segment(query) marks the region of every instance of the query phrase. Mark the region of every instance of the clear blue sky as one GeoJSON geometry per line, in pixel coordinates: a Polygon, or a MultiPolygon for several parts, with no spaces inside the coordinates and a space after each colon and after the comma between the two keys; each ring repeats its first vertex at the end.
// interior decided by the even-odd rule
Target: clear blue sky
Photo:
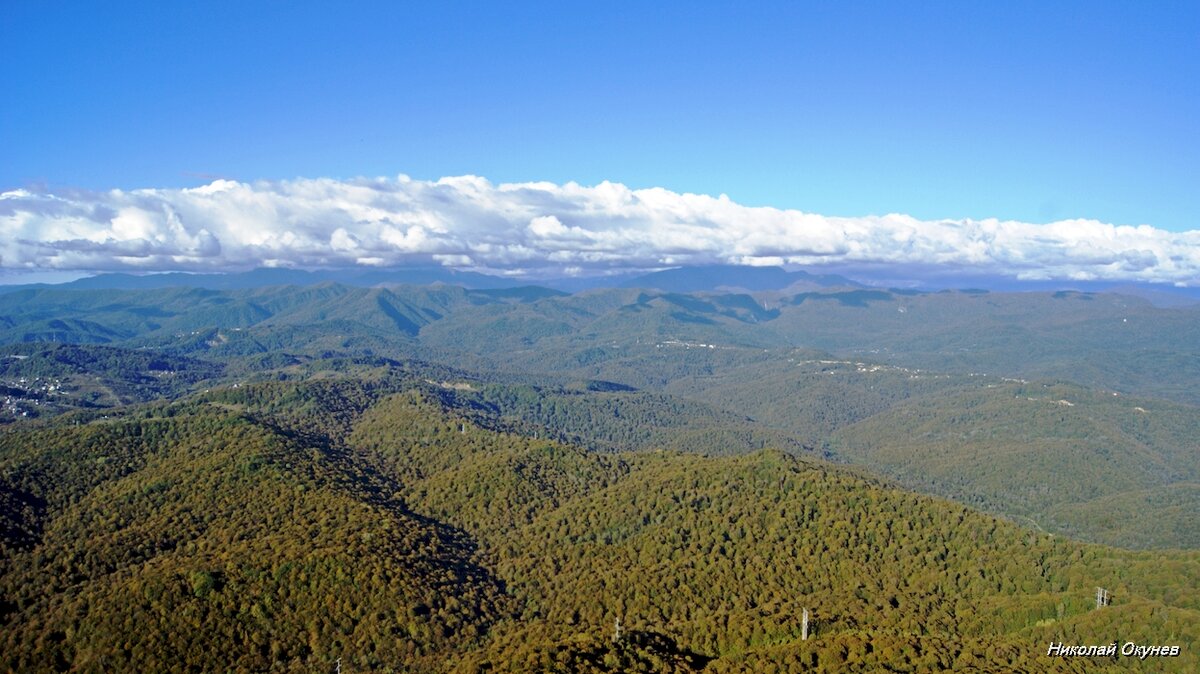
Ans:
{"type": "Polygon", "coordinates": [[[240,179],[407,174],[419,178],[476,173],[494,181],[615,182],[731,196],[735,201],[839,215],[903,212],[922,218],[991,216],[1039,222],[1076,216],[1177,230],[1200,229],[1200,2],[786,3],[746,7],[741,3],[550,3],[511,8],[508,3],[5,2],[0,15],[0,57],[5,73],[0,101],[0,189],[34,185],[97,189],[196,185],[216,176],[240,179]]]}

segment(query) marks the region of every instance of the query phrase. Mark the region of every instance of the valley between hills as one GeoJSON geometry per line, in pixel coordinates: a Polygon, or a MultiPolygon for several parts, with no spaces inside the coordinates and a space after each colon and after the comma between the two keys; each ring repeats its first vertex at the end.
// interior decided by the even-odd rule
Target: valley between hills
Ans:
{"type": "Polygon", "coordinates": [[[769,672],[814,671],[1195,671],[1200,628],[1200,307],[1160,307],[1130,294],[1073,292],[906,291],[858,287],[829,279],[800,288],[703,291],[605,287],[570,294],[545,288],[324,283],[222,288],[24,288],[0,293],[0,661],[8,671],[333,671],[448,671],[769,672]],[[1051,657],[1050,644],[1107,645],[1178,645],[1178,657],[1051,657]],[[1096,587],[1110,591],[1109,605],[1096,607],[1096,587]]]}

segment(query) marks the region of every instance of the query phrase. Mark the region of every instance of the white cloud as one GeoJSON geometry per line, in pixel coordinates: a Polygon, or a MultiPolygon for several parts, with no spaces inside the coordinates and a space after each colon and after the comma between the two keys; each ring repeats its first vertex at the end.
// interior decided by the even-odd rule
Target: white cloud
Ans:
{"type": "Polygon", "coordinates": [[[191,270],[228,270],[267,266],[323,267],[437,264],[529,276],[584,275],[685,264],[895,265],[1036,278],[1140,280],[1192,285],[1200,283],[1200,231],[1174,233],[1147,226],[1120,226],[1089,220],[1064,220],[1044,225],[992,219],[921,220],[905,215],[837,217],[766,207],[745,207],[724,196],[681,194],[660,188],[634,190],[609,181],[593,186],[539,182],[495,185],[477,176],[462,176],[424,182],[403,176],[393,179],[261,181],[249,183],[221,180],[193,189],[42,193],[20,189],[0,194],[0,271],[191,270]]]}

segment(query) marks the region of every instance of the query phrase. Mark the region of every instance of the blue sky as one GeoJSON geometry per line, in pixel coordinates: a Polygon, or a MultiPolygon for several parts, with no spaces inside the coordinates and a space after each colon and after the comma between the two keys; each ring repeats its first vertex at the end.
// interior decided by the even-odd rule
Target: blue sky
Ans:
{"type": "Polygon", "coordinates": [[[920,218],[1008,218],[1034,222],[1080,217],[1180,231],[1198,228],[1200,212],[1200,6],[1196,3],[784,3],[743,7],[741,3],[547,3],[510,7],[505,3],[9,3],[0,20],[0,61],[7,64],[0,118],[0,189],[33,185],[90,189],[194,186],[218,176],[244,180],[311,177],[483,175],[493,181],[620,182],[628,185],[729,196],[739,202],[835,215],[904,213],[920,218]]]}
{"type": "Polygon", "coordinates": [[[6,65],[0,114],[0,280],[106,271],[240,270],[263,266],[325,268],[439,265],[534,279],[642,271],[686,264],[741,264],[880,270],[892,279],[988,275],[1031,280],[1148,282],[1200,287],[1200,3],[676,3],[397,3],[209,2],[9,3],[0,14],[0,61],[6,65]]]}

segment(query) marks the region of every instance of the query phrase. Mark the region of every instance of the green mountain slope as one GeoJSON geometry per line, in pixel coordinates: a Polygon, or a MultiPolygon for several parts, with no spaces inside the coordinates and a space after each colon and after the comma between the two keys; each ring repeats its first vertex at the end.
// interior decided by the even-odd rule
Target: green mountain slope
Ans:
{"type": "Polygon", "coordinates": [[[792,436],[755,424],[747,418],[689,399],[643,391],[574,389],[525,386],[488,385],[475,392],[456,392],[460,404],[476,403],[487,407],[505,418],[542,427],[545,436],[596,450],[609,451],[663,449],[711,454],[740,453],[770,447],[782,448],[793,452],[805,451],[805,446],[792,436]]]}
{"type": "MultiPolygon", "coordinates": [[[[408,475],[407,499],[476,534],[498,560],[497,570],[526,607],[521,621],[500,625],[489,647],[463,657],[466,670],[489,663],[505,672],[531,662],[568,671],[558,658],[576,648],[596,648],[596,640],[619,615],[631,629],[671,635],[668,654],[647,650],[648,671],[671,671],[686,654],[715,659],[710,667],[738,669],[778,659],[821,664],[839,670],[848,663],[866,670],[884,663],[918,670],[924,665],[1049,669],[1054,664],[1038,658],[1040,639],[1089,638],[1137,629],[1148,639],[1159,629],[1184,633],[1196,624],[1198,604],[1183,598],[1200,571],[1194,555],[1124,553],[1054,540],[940,501],[900,492],[826,466],[767,451],[737,458],[708,458],[662,453],[621,455],[621,465],[536,441],[486,439],[481,430],[427,399],[393,398],[364,415],[351,438],[362,450],[419,462],[397,470],[408,475]],[[1088,611],[1095,584],[1115,585],[1133,578],[1143,579],[1114,591],[1128,601],[1100,622],[1088,611]],[[822,640],[797,643],[803,606],[818,614],[822,640]],[[1143,609],[1167,616],[1140,626],[1123,622],[1143,609]],[[1175,589],[1151,587],[1180,573],[1175,589]],[[997,646],[1007,659],[995,660],[997,646]]],[[[620,652],[595,653],[589,663],[620,662],[620,652]]]]}
{"type": "Polygon", "coordinates": [[[1189,404],[1200,404],[1200,393],[1194,385],[1200,372],[1200,307],[1160,309],[1139,298],[1113,294],[1073,293],[991,293],[951,292],[906,294],[859,291],[858,302],[847,299],[850,293],[803,294],[783,301],[780,316],[770,327],[798,344],[846,355],[861,355],[903,366],[946,372],[976,372],[1023,378],[1058,378],[1125,393],[1163,397],[1189,404]]]}
{"type": "Polygon", "coordinates": [[[283,432],[210,404],[150,409],[134,418],[3,436],[0,442],[4,479],[0,491],[35,503],[23,528],[34,535],[6,541],[0,586],[3,604],[4,667],[13,671],[196,671],[324,668],[352,648],[362,663],[423,662],[426,657],[465,647],[508,608],[498,581],[479,564],[471,542],[460,533],[408,511],[374,478],[325,448],[305,445],[283,432]]]}
{"type": "Polygon", "coordinates": [[[840,359],[820,352],[790,349],[765,352],[755,360],[738,366],[716,368],[710,373],[680,377],[670,382],[664,389],[672,394],[710,402],[751,417],[765,425],[786,430],[814,444],[824,444],[836,430],[884,412],[901,402],[952,391],[973,390],[1001,379],[949,374],[897,367],[869,361],[840,359]]]}
{"type": "Polygon", "coordinates": [[[1188,507],[1186,483],[1195,483],[1200,475],[1200,417],[1194,408],[1164,402],[1107,394],[1067,384],[1007,384],[902,403],[885,412],[836,432],[833,442],[835,450],[893,475],[904,484],[940,493],[967,503],[1032,520],[1045,527],[1112,544],[1137,546],[1140,541],[1169,539],[1171,546],[1195,545],[1194,527],[1197,510],[1188,507]],[[1124,498],[1145,508],[1122,507],[1129,520],[1105,515],[1107,505],[1119,506],[1124,498]],[[1171,525],[1158,522],[1161,513],[1170,513],[1171,525]],[[1151,490],[1169,487],[1170,491],[1156,498],[1151,490]],[[1137,530],[1158,531],[1158,535],[1141,535],[1137,530]],[[1178,538],[1167,533],[1172,530],[1182,533],[1178,538]]]}
{"type": "MultiPolygon", "coordinates": [[[[1159,309],[1140,299],[1116,294],[1056,293],[919,292],[873,289],[761,292],[754,295],[611,289],[569,295],[537,288],[470,290],[448,286],[356,287],[327,283],[308,287],[286,286],[229,289],[163,288],[134,291],[29,289],[0,294],[0,341],[72,340],[124,349],[125,368],[92,367],[75,357],[68,396],[54,397],[4,381],[2,419],[137,402],[223,384],[306,377],[306,363],[370,359],[435,363],[504,386],[454,392],[460,406],[481,406],[523,432],[605,451],[661,448],[715,454],[775,447],[798,453],[810,448],[900,479],[906,485],[1035,523],[1049,531],[1130,546],[1193,547],[1200,520],[1185,485],[1196,482],[1195,407],[1200,371],[1199,308],[1159,309]],[[1048,409],[1005,392],[1015,378],[1044,375],[1077,383],[1062,409],[1048,409]],[[912,419],[937,418],[936,428],[916,428],[912,419]],[[609,390],[572,391],[581,380],[609,390]],[[518,382],[538,390],[522,394],[518,382]]],[[[114,354],[94,348],[77,352],[107,364],[114,354]]],[[[15,372],[33,362],[9,360],[2,366],[15,372]]]]}
{"type": "Polygon", "coordinates": [[[340,656],[347,671],[758,671],[804,663],[817,672],[890,668],[917,672],[971,666],[980,671],[1080,671],[1080,662],[1044,658],[1048,640],[1091,644],[1127,639],[1182,645],[1181,658],[1148,662],[1087,660],[1088,668],[1188,671],[1195,666],[1200,560],[1194,553],[1128,552],[1051,538],[943,501],[907,493],[836,467],[770,450],[739,456],[703,456],[670,452],[596,453],[526,434],[492,408],[446,394],[447,386],[378,368],[300,382],[266,382],[209,392],[190,401],[126,408],[111,419],[10,431],[0,437],[0,492],[6,520],[0,581],[5,667],[18,671],[326,669],[340,656]],[[1092,593],[1098,584],[1113,591],[1113,606],[1092,611],[1092,593]],[[815,634],[800,640],[799,609],[813,610],[815,634]],[[629,630],[620,642],[606,636],[618,616],[629,630]]]}

